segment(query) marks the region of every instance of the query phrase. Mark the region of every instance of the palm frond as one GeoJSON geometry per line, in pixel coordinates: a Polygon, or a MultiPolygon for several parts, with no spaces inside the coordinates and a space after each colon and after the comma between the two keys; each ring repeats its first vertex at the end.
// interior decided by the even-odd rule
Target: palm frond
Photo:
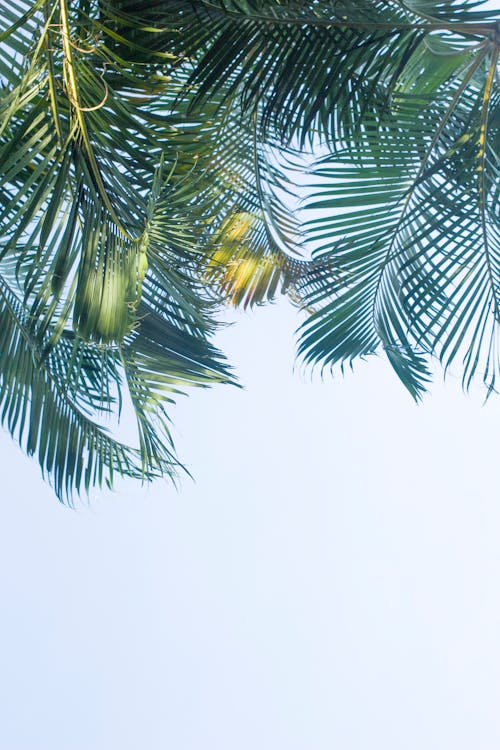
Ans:
{"type": "MultiPolygon", "coordinates": [[[[41,4],[10,28],[7,57],[22,52],[24,65],[9,72],[9,96],[2,102],[0,146],[1,183],[0,224],[0,282],[6,286],[9,303],[16,312],[19,331],[6,323],[12,333],[0,355],[5,370],[4,389],[8,429],[22,437],[26,428],[28,404],[32,403],[27,444],[28,453],[38,452],[41,467],[52,479],[58,496],[71,500],[71,493],[101,482],[105,475],[111,484],[113,471],[147,480],[165,473],[173,478],[179,468],[170,437],[166,407],[185,386],[232,381],[222,356],[208,341],[215,328],[212,303],[196,276],[202,252],[198,244],[213,213],[208,180],[203,168],[192,178],[196,158],[182,143],[185,133],[176,127],[180,114],[162,114],[148,96],[140,108],[129,101],[129,91],[114,91],[107,77],[107,50],[90,43],[98,31],[80,6],[70,7],[62,1],[41,4]],[[119,418],[124,388],[128,391],[138,422],[139,445],[137,450],[123,446],[98,425],[104,413],[119,418]],[[20,351],[18,368],[7,360],[24,336],[27,355],[20,351]],[[40,32],[35,45],[25,45],[27,28],[38,22],[40,32]]],[[[203,132],[198,147],[206,162],[214,146],[203,132]]],[[[121,82],[141,73],[133,65],[121,82]]],[[[8,305],[0,315],[9,316],[8,305]]]]}
{"type": "Polygon", "coordinates": [[[477,2],[433,0],[285,0],[134,0],[12,0],[0,15],[0,321],[0,400],[3,422],[39,460],[61,499],[113,476],[114,471],[147,480],[162,473],[174,477],[178,468],[170,431],[170,404],[186,387],[233,381],[224,359],[211,343],[221,302],[258,305],[283,292],[312,315],[302,328],[299,349],[307,361],[333,367],[383,349],[406,387],[418,399],[429,378],[428,357],[437,356],[447,368],[462,359],[465,387],[480,373],[489,391],[497,385],[499,363],[497,337],[500,318],[500,120],[497,16],[477,2]],[[289,204],[296,191],[291,166],[320,148],[309,209],[316,213],[302,232],[289,204]],[[130,401],[137,420],[138,448],[126,447],[104,425],[118,422],[123,402],[130,401]],[[315,245],[311,259],[303,249],[315,245]]]}
{"type": "Polygon", "coordinates": [[[495,34],[491,11],[472,12],[468,3],[405,3],[388,0],[374,0],[362,3],[344,2],[323,2],[319,3],[222,0],[158,2],[146,10],[133,0],[127,0],[119,4],[125,34],[127,25],[124,19],[141,13],[159,31],[165,49],[197,62],[185,90],[194,108],[224,91],[225,100],[237,100],[247,118],[259,113],[259,127],[264,135],[276,134],[287,144],[297,135],[303,144],[315,132],[332,142],[356,139],[365,112],[370,119],[388,105],[383,93],[389,90],[424,39],[437,31],[450,30],[461,38],[479,39],[495,34]]]}
{"type": "Polygon", "coordinates": [[[459,66],[451,84],[436,65],[429,66],[432,94],[414,93],[411,74],[401,80],[402,88],[394,103],[394,117],[366,132],[367,151],[347,150],[336,155],[339,162],[321,165],[316,174],[322,181],[320,198],[310,206],[330,213],[313,220],[314,234],[325,256],[336,266],[342,281],[340,290],[330,287],[308,294],[308,303],[319,308],[303,326],[300,350],[308,361],[334,364],[370,354],[382,346],[405,385],[417,399],[429,377],[424,354],[436,354],[448,367],[459,353],[463,360],[465,386],[479,369],[488,388],[494,387],[498,372],[498,361],[495,345],[498,317],[498,220],[492,200],[498,189],[497,123],[488,119],[488,113],[497,111],[497,93],[492,97],[492,75],[498,55],[486,46],[459,66]]]}
{"type": "MultiPolygon", "coordinates": [[[[97,379],[102,378],[106,370],[99,360],[93,361],[87,352],[80,352],[84,359],[79,363],[78,394],[74,393],[67,345],[60,357],[55,351],[45,358],[37,340],[32,334],[28,313],[4,280],[0,280],[0,314],[2,322],[0,341],[0,391],[1,419],[12,435],[16,437],[30,455],[36,453],[43,473],[49,477],[59,498],[71,502],[73,493],[105,481],[111,483],[115,472],[139,478],[144,477],[148,479],[160,475],[162,471],[175,472],[179,465],[171,456],[168,465],[149,466],[147,473],[143,474],[140,453],[113,438],[111,434],[82,411],[82,400],[95,406],[97,391],[97,379]]],[[[78,352],[72,350],[75,365],[78,358],[78,352]]]]}

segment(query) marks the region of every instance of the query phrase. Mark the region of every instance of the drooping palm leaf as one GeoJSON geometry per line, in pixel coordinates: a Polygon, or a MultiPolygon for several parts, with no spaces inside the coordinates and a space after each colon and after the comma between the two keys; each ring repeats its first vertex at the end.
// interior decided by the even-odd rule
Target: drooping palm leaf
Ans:
{"type": "MultiPolygon", "coordinates": [[[[210,302],[194,273],[199,261],[198,242],[214,209],[208,203],[208,181],[202,172],[188,179],[196,161],[176,139],[175,115],[170,118],[152,112],[148,97],[142,110],[129,104],[129,92],[114,92],[106,78],[106,49],[92,47],[86,35],[94,31],[82,8],[72,9],[63,1],[40,4],[19,23],[11,26],[6,49],[7,60],[24,54],[24,65],[4,70],[9,93],[2,103],[1,172],[1,265],[11,304],[17,311],[18,338],[28,340],[34,367],[26,368],[27,357],[19,356],[19,367],[13,368],[11,337],[0,352],[0,372],[4,380],[5,417],[7,426],[21,437],[28,431],[28,452],[35,452],[61,499],[80,489],[83,475],[86,487],[114,470],[146,479],[165,473],[173,476],[178,468],[171,442],[165,405],[185,385],[204,385],[230,379],[221,355],[207,341],[214,328],[210,302]],[[138,422],[140,447],[136,452],[105,436],[98,415],[120,405],[123,382],[128,386],[138,422]],[[56,409],[50,376],[57,372],[57,387],[72,395],[62,407],[56,409]],[[38,415],[45,415],[41,439],[37,442],[36,433],[38,415]],[[98,390],[96,379],[106,381],[106,371],[112,381],[98,390]],[[29,401],[33,405],[29,422],[24,418],[29,401]],[[34,49],[28,35],[38,29],[34,49]],[[91,413],[85,417],[80,409],[84,403],[91,413]],[[58,447],[45,454],[55,440],[58,447]]],[[[201,136],[200,149],[208,154],[214,147],[201,136]]],[[[19,17],[26,5],[19,2],[19,17]]],[[[126,67],[120,78],[128,79],[126,67]]]]}
{"type": "Polygon", "coordinates": [[[330,212],[313,220],[314,234],[327,258],[336,264],[342,279],[342,287],[309,294],[307,300],[319,308],[304,326],[300,350],[308,361],[339,362],[372,353],[382,344],[399,376],[415,397],[419,397],[429,376],[423,353],[437,354],[448,366],[460,352],[464,365],[464,384],[469,384],[478,367],[489,389],[494,387],[499,363],[494,344],[497,334],[499,224],[495,197],[498,191],[498,92],[493,95],[492,72],[496,67],[498,52],[487,41],[473,51],[466,47],[462,53],[451,47],[447,52],[442,41],[437,50],[424,49],[413,69],[418,68],[418,89],[411,69],[400,77],[390,114],[365,132],[366,151],[347,149],[335,155],[336,163],[328,156],[318,170],[322,191],[311,207],[330,212]]]}
{"type": "Polygon", "coordinates": [[[245,2],[238,0],[160,0],[145,7],[136,0],[123,0],[113,4],[126,34],[126,18],[139,14],[163,30],[156,43],[197,63],[189,81],[191,107],[219,95],[222,87],[227,99],[237,100],[247,118],[259,112],[259,126],[266,135],[272,132],[286,142],[298,135],[303,143],[314,132],[333,142],[352,138],[357,134],[364,114],[380,113],[386,102],[379,99],[379,85],[389,90],[425,38],[437,30],[448,30],[474,40],[496,33],[491,11],[473,11],[474,3],[405,3],[394,0],[368,0],[362,3],[346,2],[311,2],[260,0],[245,2]]]}
{"type": "MultiPolygon", "coordinates": [[[[86,351],[79,351],[72,346],[68,357],[68,347],[60,345],[58,352],[45,357],[36,338],[31,333],[28,313],[3,279],[0,283],[0,314],[2,322],[0,341],[1,364],[0,373],[0,401],[2,421],[25,448],[28,454],[37,454],[43,473],[51,478],[55,490],[59,497],[71,500],[73,492],[107,481],[112,482],[114,472],[149,479],[166,471],[176,471],[177,463],[171,454],[169,464],[150,465],[145,473],[139,452],[119,442],[105,429],[83,412],[82,405],[84,401],[93,406],[103,400],[107,403],[106,395],[98,391],[98,380],[105,380],[107,368],[103,366],[102,357],[94,357],[86,351]],[[77,393],[73,392],[75,368],[78,364],[77,393]]],[[[117,381],[114,367],[109,374],[117,381]]]]}
{"type": "Polygon", "coordinates": [[[221,355],[209,343],[221,297],[236,304],[259,304],[281,291],[313,314],[302,330],[300,349],[307,361],[334,364],[372,353],[382,346],[403,381],[417,399],[429,376],[425,357],[433,353],[448,366],[458,357],[463,359],[465,385],[480,371],[489,389],[494,388],[498,369],[499,165],[498,22],[475,2],[285,0],[91,0],[14,0],[0,15],[0,84],[0,274],[8,332],[0,352],[0,379],[4,421],[38,457],[61,497],[115,472],[146,478],[176,470],[167,406],[186,386],[229,380],[221,355]],[[303,149],[329,151],[317,164],[310,210],[324,212],[309,222],[309,239],[318,246],[311,260],[300,252],[305,239],[286,204],[295,187],[286,160],[301,161],[303,149]],[[124,447],[102,428],[104,417],[118,413],[127,392],[137,419],[138,450],[124,447]],[[14,346],[20,346],[19,365],[8,360],[14,346]]]}

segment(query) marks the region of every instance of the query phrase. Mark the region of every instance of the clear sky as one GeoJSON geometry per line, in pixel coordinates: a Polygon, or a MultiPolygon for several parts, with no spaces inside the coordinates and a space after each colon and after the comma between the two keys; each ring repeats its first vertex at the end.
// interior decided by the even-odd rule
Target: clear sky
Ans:
{"type": "Polygon", "coordinates": [[[498,750],[500,744],[500,501],[499,460],[500,400],[494,397],[483,407],[481,395],[462,396],[457,380],[438,381],[422,406],[415,406],[382,358],[361,363],[352,374],[319,382],[292,372],[295,311],[282,304],[246,316],[219,337],[247,388],[193,392],[173,413],[179,449],[197,480],[186,480],[178,494],[164,482],[147,489],[125,481],[116,492],[93,496],[90,506],[73,511],[59,505],[36,468],[1,432],[0,619],[0,750],[417,750],[498,750]]]}

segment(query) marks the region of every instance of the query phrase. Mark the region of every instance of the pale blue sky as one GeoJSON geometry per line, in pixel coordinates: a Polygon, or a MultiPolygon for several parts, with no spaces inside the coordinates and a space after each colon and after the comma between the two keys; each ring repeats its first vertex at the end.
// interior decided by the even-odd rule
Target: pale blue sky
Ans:
{"type": "Polygon", "coordinates": [[[0,537],[0,588],[2,599],[0,663],[0,750],[349,750],[497,750],[500,746],[500,483],[498,477],[500,401],[492,397],[485,407],[477,394],[464,398],[456,381],[437,382],[422,406],[415,406],[382,358],[358,365],[353,375],[313,383],[292,372],[295,311],[282,304],[241,317],[239,324],[223,332],[220,339],[247,388],[195,392],[174,411],[179,450],[197,479],[185,481],[179,494],[163,482],[147,489],[125,482],[115,494],[104,493],[76,512],[61,506],[41,480],[35,463],[24,458],[5,433],[0,434],[2,479],[0,537]]]}

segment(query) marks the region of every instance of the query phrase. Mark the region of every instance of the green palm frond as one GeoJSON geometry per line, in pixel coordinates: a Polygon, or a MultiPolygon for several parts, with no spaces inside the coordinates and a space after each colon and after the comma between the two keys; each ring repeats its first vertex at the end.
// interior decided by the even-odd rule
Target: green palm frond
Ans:
{"type": "Polygon", "coordinates": [[[271,300],[280,292],[311,314],[301,329],[299,350],[308,363],[332,367],[383,349],[406,387],[418,399],[429,380],[429,357],[438,357],[446,368],[461,360],[465,387],[479,374],[490,391],[496,387],[499,372],[498,327],[500,320],[500,95],[498,90],[499,16],[476,2],[423,0],[151,0],[13,0],[0,13],[0,397],[3,422],[37,458],[62,499],[120,473],[146,480],[164,473],[174,478],[178,469],[170,431],[170,404],[186,387],[233,381],[223,357],[211,343],[221,302],[253,306],[271,300]],[[310,222],[301,228],[290,205],[297,200],[294,169],[314,157],[310,222]],[[115,429],[124,403],[131,403],[137,424],[137,449],[120,443],[115,429]]]}
{"type": "MultiPolygon", "coordinates": [[[[229,303],[246,307],[272,300],[279,289],[283,291],[290,268],[301,258],[301,232],[296,218],[286,203],[294,200],[292,176],[283,163],[285,155],[276,143],[269,147],[258,140],[255,128],[245,131],[239,126],[233,130],[238,142],[234,153],[228,152],[228,146],[233,140],[231,133],[224,132],[222,140],[224,150],[221,165],[221,175],[228,167],[232,170],[228,176],[234,187],[234,198],[229,211],[216,223],[210,239],[214,249],[207,263],[204,277],[211,287],[220,292],[229,303]]],[[[228,129],[235,125],[232,120],[228,129]]]]}
{"type": "Polygon", "coordinates": [[[437,31],[450,30],[461,38],[480,39],[496,33],[491,11],[471,12],[470,4],[438,3],[406,3],[389,0],[373,0],[361,3],[345,2],[321,2],[317,3],[225,0],[177,0],[157,3],[146,9],[133,0],[125,0],[119,4],[122,14],[140,14],[162,30],[164,47],[197,63],[189,81],[189,96],[192,108],[220,94],[222,89],[227,100],[237,100],[247,118],[259,112],[259,126],[265,135],[278,134],[281,140],[288,143],[296,136],[303,142],[317,132],[332,142],[349,140],[356,137],[365,114],[370,118],[384,110],[388,100],[380,94],[391,88],[412,56],[426,38],[437,31]]]}
{"type": "MultiPolygon", "coordinates": [[[[50,478],[58,496],[71,502],[73,492],[107,481],[111,483],[115,472],[139,478],[143,476],[141,456],[139,452],[115,440],[108,431],[93,420],[82,408],[83,403],[95,405],[97,400],[109,403],[109,396],[99,392],[98,379],[105,379],[106,369],[100,360],[71,348],[71,360],[65,346],[61,357],[56,351],[45,358],[37,339],[31,334],[29,316],[15,295],[5,282],[0,281],[0,312],[2,323],[0,342],[0,391],[1,419],[12,434],[16,436],[29,454],[36,453],[43,473],[50,478]],[[78,393],[73,392],[74,380],[74,369],[78,365],[78,393]]],[[[177,463],[171,455],[169,465],[150,466],[144,477],[151,478],[166,470],[173,473],[177,468],[177,463]]]]}
{"type": "MultiPolygon", "coordinates": [[[[59,1],[41,3],[10,29],[6,58],[23,54],[24,65],[8,69],[9,95],[2,101],[0,146],[1,184],[0,223],[0,280],[8,286],[9,303],[16,311],[20,332],[12,334],[0,351],[0,377],[4,377],[5,421],[12,433],[23,437],[28,423],[27,452],[36,452],[59,497],[70,500],[72,492],[107,478],[111,483],[113,471],[147,480],[162,473],[174,477],[179,467],[168,429],[167,404],[186,386],[232,381],[221,355],[208,341],[214,330],[213,303],[201,286],[196,273],[203,252],[199,243],[214,213],[210,182],[203,167],[195,171],[196,155],[185,148],[185,131],[177,127],[179,113],[167,114],[169,99],[157,91],[155,103],[147,96],[141,106],[130,104],[130,90],[114,90],[107,76],[107,50],[95,44],[99,32],[83,8],[59,1]],[[120,414],[123,387],[127,388],[138,421],[139,449],[127,448],[107,435],[101,424],[103,414],[120,414]],[[23,337],[29,344],[33,366],[27,367],[28,354],[19,356],[19,368],[8,361],[13,344],[23,337]],[[30,44],[27,33],[37,26],[36,45],[30,44]],[[63,393],[69,403],[57,402],[63,393]],[[27,403],[33,404],[28,421],[27,403]]],[[[198,131],[197,149],[208,165],[214,145],[206,133],[198,131]]],[[[119,83],[132,80],[141,72],[132,65],[122,68],[119,83]]]]}
{"type": "Polygon", "coordinates": [[[373,353],[382,345],[403,382],[417,399],[429,376],[424,354],[436,354],[447,366],[459,355],[463,361],[465,386],[479,369],[488,388],[493,388],[498,374],[498,357],[495,348],[498,319],[498,260],[499,238],[498,207],[494,198],[498,193],[498,92],[493,93],[493,76],[498,56],[492,45],[484,44],[480,49],[457,60],[454,76],[442,75],[450,60],[443,57],[442,66],[429,64],[427,82],[423,55],[419,59],[421,86],[416,94],[411,71],[402,76],[394,99],[392,115],[365,132],[366,151],[345,150],[325,159],[316,172],[322,191],[310,207],[330,212],[313,220],[314,234],[325,257],[335,264],[342,279],[340,289],[325,288],[306,297],[318,310],[303,326],[300,350],[309,362],[336,363],[373,353]]]}

